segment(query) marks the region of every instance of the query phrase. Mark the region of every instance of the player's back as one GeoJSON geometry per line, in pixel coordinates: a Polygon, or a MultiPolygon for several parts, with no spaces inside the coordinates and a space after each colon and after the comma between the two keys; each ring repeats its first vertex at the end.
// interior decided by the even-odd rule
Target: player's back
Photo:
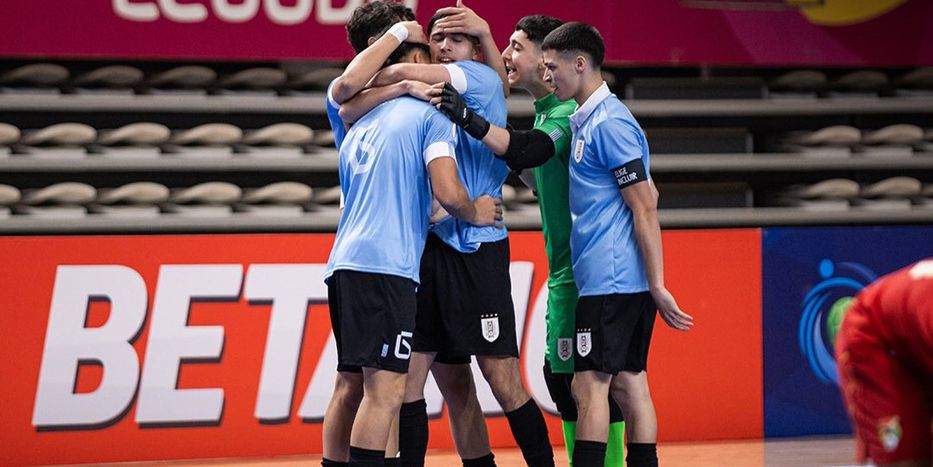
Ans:
{"type": "Polygon", "coordinates": [[[926,352],[933,352],[933,258],[929,258],[885,276],[865,288],[857,297],[859,303],[863,306],[862,310],[869,318],[882,339],[894,349],[904,352],[916,352],[912,345],[908,348],[898,348],[904,343],[915,343],[925,345],[926,352]]]}
{"type": "Polygon", "coordinates": [[[334,246],[328,266],[328,276],[333,270],[344,269],[403,276],[418,281],[418,267],[427,231],[431,202],[431,191],[423,151],[432,123],[435,129],[441,124],[449,141],[452,125],[428,104],[408,97],[403,97],[383,103],[358,120],[348,132],[339,151],[339,167],[342,191],[345,201],[334,246]]]}

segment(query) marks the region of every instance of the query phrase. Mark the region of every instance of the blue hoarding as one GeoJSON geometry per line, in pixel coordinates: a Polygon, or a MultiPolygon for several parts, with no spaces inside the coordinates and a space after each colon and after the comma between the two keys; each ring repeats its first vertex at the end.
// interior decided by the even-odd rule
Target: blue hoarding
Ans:
{"type": "Polygon", "coordinates": [[[840,228],[772,228],[763,230],[762,244],[764,413],[765,437],[772,437],[851,433],[851,429],[841,401],[833,349],[838,324],[848,301],[865,285],[880,276],[896,270],[925,257],[933,256],[933,227],[844,227],[840,228]]]}

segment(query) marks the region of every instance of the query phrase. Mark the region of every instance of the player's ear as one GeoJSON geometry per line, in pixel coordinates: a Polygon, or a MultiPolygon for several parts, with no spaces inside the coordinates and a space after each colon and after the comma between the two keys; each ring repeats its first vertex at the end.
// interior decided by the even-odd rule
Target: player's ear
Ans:
{"type": "Polygon", "coordinates": [[[378,37],[374,36],[372,36],[368,38],[368,46],[371,46],[377,39],[378,41],[378,37]]]}
{"type": "Polygon", "coordinates": [[[583,55],[577,55],[574,60],[574,69],[578,74],[582,74],[587,67],[589,66],[587,58],[583,55]]]}

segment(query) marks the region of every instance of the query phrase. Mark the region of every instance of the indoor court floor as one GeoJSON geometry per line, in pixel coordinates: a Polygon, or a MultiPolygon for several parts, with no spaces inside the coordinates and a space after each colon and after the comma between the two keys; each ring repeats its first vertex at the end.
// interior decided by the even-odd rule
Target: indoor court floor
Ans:
{"type": "MultiPolygon", "coordinates": [[[[854,466],[854,440],[848,437],[821,437],[817,438],[796,438],[781,440],[745,440],[696,443],[664,443],[659,446],[660,465],[674,467],[833,467],[854,466]]],[[[242,467],[320,466],[319,456],[296,456],[242,459],[206,459],[191,461],[143,462],[108,464],[114,466],[155,467],[231,466],[242,467]]],[[[461,465],[455,451],[429,451],[425,467],[455,467],[461,465]]],[[[495,449],[496,460],[498,467],[525,467],[518,449],[495,449]]],[[[565,451],[562,447],[555,447],[555,455],[559,465],[564,465],[565,451]]]]}

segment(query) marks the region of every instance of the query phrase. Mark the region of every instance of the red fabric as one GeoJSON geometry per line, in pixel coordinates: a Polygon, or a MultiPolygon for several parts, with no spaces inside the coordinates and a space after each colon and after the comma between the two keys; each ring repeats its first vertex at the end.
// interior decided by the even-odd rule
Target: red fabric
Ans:
{"type": "Polygon", "coordinates": [[[867,457],[882,464],[908,460],[931,459],[931,429],[933,389],[933,261],[926,263],[922,262],[891,274],[870,285],[858,295],[842,324],[836,349],[843,397],[855,428],[858,460],[862,461],[867,457]]]}

